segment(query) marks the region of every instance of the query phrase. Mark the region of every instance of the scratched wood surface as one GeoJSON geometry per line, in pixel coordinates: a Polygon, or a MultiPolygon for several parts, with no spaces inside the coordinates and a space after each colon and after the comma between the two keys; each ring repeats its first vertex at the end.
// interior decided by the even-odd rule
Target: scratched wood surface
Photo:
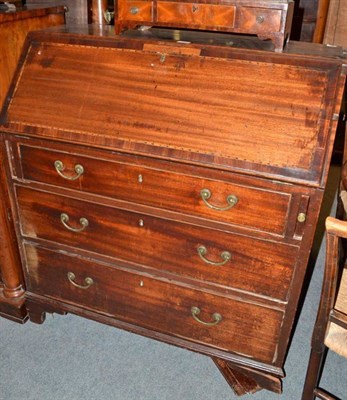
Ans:
{"type": "MultiPolygon", "coordinates": [[[[51,151],[54,144],[50,142],[49,149],[45,147],[28,146],[24,144],[18,144],[18,153],[14,148],[14,152],[23,171],[23,178],[29,180],[67,188],[76,189],[84,193],[92,193],[135,203],[145,204],[170,210],[201,218],[208,218],[222,223],[225,230],[230,223],[282,236],[286,235],[288,209],[294,205],[301,190],[295,190],[287,185],[275,184],[260,180],[240,180],[239,176],[234,174],[224,174],[223,180],[219,177],[212,178],[206,175],[198,175],[206,172],[193,169],[189,172],[185,170],[180,173],[177,169],[173,171],[171,165],[160,162],[154,163],[142,158],[137,159],[113,155],[112,160],[108,161],[90,157],[86,157],[82,154],[71,154],[71,151],[51,151]],[[207,200],[209,204],[221,207],[228,207],[227,197],[231,195],[236,196],[237,202],[229,211],[223,213],[211,208],[203,201],[201,193],[206,188],[211,194],[211,198],[207,200]],[[64,179],[57,172],[53,164],[58,160],[64,164],[64,176],[72,177],[76,176],[75,165],[83,165],[84,173],[79,179],[73,180],[64,179]],[[38,160],[34,164],[31,160],[38,160]]],[[[99,157],[106,157],[104,153],[99,157]]]]}
{"type": "Polygon", "coordinates": [[[209,57],[203,57],[194,54],[176,54],[177,50],[164,46],[139,52],[131,49],[65,45],[45,43],[34,44],[29,53],[8,111],[7,123],[23,133],[29,133],[32,127],[39,127],[39,134],[50,137],[63,136],[82,142],[90,142],[105,146],[120,143],[126,148],[144,151],[148,148],[159,155],[229,166],[236,165],[243,169],[285,171],[286,175],[308,177],[315,166],[316,178],[323,160],[322,149],[328,136],[329,122],[333,109],[335,92],[327,91],[327,85],[332,83],[338,72],[334,65],[329,70],[323,65],[306,66],[269,63],[263,58],[257,62],[209,57]]]}
{"type": "Polygon", "coordinates": [[[151,216],[144,213],[137,213],[67,198],[63,196],[18,187],[16,193],[20,210],[21,228],[24,236],[30,238],[39,238],[127,261],[186,277],[218,284],[224,287],[234,287],[265,296],[286,300],[296,261],[298,246],[290,246],[276,242],[253,239],[240,235],[205,228],[151,216]],[[86,218],[90,224],[78,235],[64,227],[60,219],[61,213],[66,213],[70,218],[66,224],[74,228],[81,228],[80,218],[86,218]],[[230,260],[217,268],[212,268],[204,259],[217,263],[223,261],[221,254],[225,251],[230,252],[230,260]],[[199,255],[198,249],[202,245],[207,250],[203,260],[199,255]],[[281,285],[273,288],[273,281],[280,281],[281,285]]]}
{"type": "Polygon", "coordinates": [[[246,355],[256,360],[271,362],[276,358],[276,345],[282,321],[283,313],[277,310],[267,308],[235,299],[221,297],[171,283],[136,274],[99,265],[95,263],[27,245],[26,250],[30,275],[29,290],[38,293],[84,306],[129,322],[133,322],[160,332],[169,332],[172,336],[185,337],[196,342],[246,355]],[[191,317],[191,308],[198,305],[201,310],[200,318],[207,321],[212,320],[211,315],[217,312],[222,315],[223,321],[212,329],[197,322],[191,317]],[[87,290],[75,290],[66,277],[70,270],[75,271],[77,281],[83,284],[85,277],[90,276],[96,282],[87,290]],[[244,315],[252,315],[252,319],[245,319],[244,315]],[[104,279],[105,273],[109,279],[104,279]]]}
{"type": "Polygon", "coordinates": [[[78,31],[63,30],[30,34],[8,107],[1,115],[3,144],[6,148],[7,181],[27,286],[26,299],[31,320],[42,324],[45,312],[73,313],[183,347],[213,357],[229,384],[242,392],[264,388],[280,392],[284,365],[300,298],[327,175],[345,76],[341,50],[320,45],[290,44],[281,54],[251,45],[253,50],[244,48],[245,40],[226,43],[225,35],[210,36],[175,32],[176,38],[157,36],[152,30],[117,36],[82,28],[78,31]],[[199,190],[209,183],[220,217],[214,217],[213,210],[206,211],[199,190]],[[229,211],[220,209],[230,191],[238,191],[239,201],[229,211]],[[56,159],[64,163],[63,179],[54,165],[56,159]],[[85,167],[84,174],[75,177],[78,162],[85,167]],[[192,306],[200,307],[201,315],[192,314],[192,306]],[[220,313],[223,320],[216,320],[213,313],[220,313]],[[254,215],[262,213],[263,221],[254,215]]]}

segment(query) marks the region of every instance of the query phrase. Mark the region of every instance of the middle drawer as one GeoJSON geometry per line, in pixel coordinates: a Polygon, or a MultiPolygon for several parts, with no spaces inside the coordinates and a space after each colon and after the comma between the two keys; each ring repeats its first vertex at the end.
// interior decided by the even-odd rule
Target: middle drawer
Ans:
{"type": "Polygon", "coordinates": [[[42,239],[89,251],[128,262],[186,277],[209,282],[225,287],[231,287],[282,300],[286,299],[293,273],[299,247],[276,242],[257,239],[237,234],[204,228],[197,226],[83,201],[45,192],[17,186],[16,191],[18,201],[22,232],[25,237],[42,239]]]}

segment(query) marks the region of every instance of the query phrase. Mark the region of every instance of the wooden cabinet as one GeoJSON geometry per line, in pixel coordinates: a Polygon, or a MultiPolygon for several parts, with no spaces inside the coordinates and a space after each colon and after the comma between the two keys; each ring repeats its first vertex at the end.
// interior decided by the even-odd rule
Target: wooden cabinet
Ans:
{"type": "Polygon", "coordinates": [[[6,175],[27,290],[26,296],[30,319],[42,323],[45,312],[73,313],[208,355],[239,394],[264,388],[281,393],[284,364],[326,180],[345,78],[342,50],[321,45],[290,43],[283,53],[238,47],[245,40],[235,37],[231,48],[229,35],[212,34],[207,45],[199,32],[181,32],[179,42],[176,32],[162,29],[136,33],[132,36],[114,36],[106,28],[104,36],[93,36],[92,31],[75,31],[71,29],[32,33],[18,72],[11,99],[2,115],[1,136],[6,155],[6,175]]]}
{"type": "MultiPolygon", "coordinates": [[[[0,28],[1,32],[0,49],[0,110],[3,104],[16,68],[25,38],[28,32],[32,30],[36,30],[52,26],[64,24],[64,18],[65,8],[62,6],[29,6],[17,7],[16,11],[6,12],[0,11],[0,28]]],[[[1,198],[0,211],[0,307],[0,315],[18,321],[23,321],[26,317],[26,312],[23,303],[23,281],[21,269],[18,266],[18,253],[16,241],[13,231],[10,208],[7,199],[7,189],[4,187],[0,187],[1,198]]],[[[4,151],[1,147],[0,152],[0,174],[4,176],[2,158],[4,151]]],[[[3,177],[0,180],[0,185],[2,185],[3,177]]]]}
{"type": "Polygon", "coordinates": [[[119,0],[116,4],[115,24],[117,34],[128,27],[133,28],[140,25],[160,26],[219,31],[258,35],[259,39],[272,39],[276,51],[281,51],[290,33],[294,4],[293,0],[275,0],[271,1],[257,0],[251,0],[217,1],[213,0],[205,1],[182,1],[142,0],[138,1],[128,0],[119,0]]]}
{"type": "Polygon", "coordinates": [[[63,25],[64,21],[65,8],[62,6],[31,6],[18,7],[15,12],[8,12],[0,11],[0,26],[2,38],[0,42],[0,67],[1,71],[0,82],[0,108],[2,107],[11,81],[21,53],[23,44],[27,34],[29,31],[42,29],[50,26],[63,25]]]}

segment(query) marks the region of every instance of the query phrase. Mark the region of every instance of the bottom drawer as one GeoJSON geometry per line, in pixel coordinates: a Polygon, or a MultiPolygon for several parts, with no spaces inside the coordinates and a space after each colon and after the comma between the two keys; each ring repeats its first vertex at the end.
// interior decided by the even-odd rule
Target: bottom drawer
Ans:
{"type": "Polygon", "coordinates": [[[185,339],[259,360],[271,364],[274,360],[283,314],[282,312],[246,302],[215,295],[198,290],[184,287],[165,281],[154,279],[144,274],[134,273],[95,263],[89,260],[26,244],[25,248],[28,277],[27,288],[29,292],[44,295],[112,316],[120,320],[185,339]],[[199,309],[201,313],[193,315],[193,311],[199,309]]]}

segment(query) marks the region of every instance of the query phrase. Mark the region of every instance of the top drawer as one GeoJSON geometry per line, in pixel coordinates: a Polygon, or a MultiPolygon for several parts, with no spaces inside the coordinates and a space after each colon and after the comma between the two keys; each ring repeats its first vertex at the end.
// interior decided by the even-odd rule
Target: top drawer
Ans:
{"type": "MultiPolygon", "coordinates": [[[[299,194],[298,190],[288,185],[241,178],[233,174],[218,174],[219,179],[212,179],[196,173],[196,169],[189,168],[187,172],[171,163],[157,162],[135,157],[129,158],[112,154],[112,160],[99,159],[72,152],[74,148],[69,147],[70,153],[20,144],[17,152],[24,179],[87,192],[107,197],[178,212],[200,218],[212,220],[226,224],[232,224],[284,236],[286,231],[288,216],[296,198],[293,194],[299,194]]],[[[106,153],[95,153],[95,157],[99,156],[106,153]]]]}

